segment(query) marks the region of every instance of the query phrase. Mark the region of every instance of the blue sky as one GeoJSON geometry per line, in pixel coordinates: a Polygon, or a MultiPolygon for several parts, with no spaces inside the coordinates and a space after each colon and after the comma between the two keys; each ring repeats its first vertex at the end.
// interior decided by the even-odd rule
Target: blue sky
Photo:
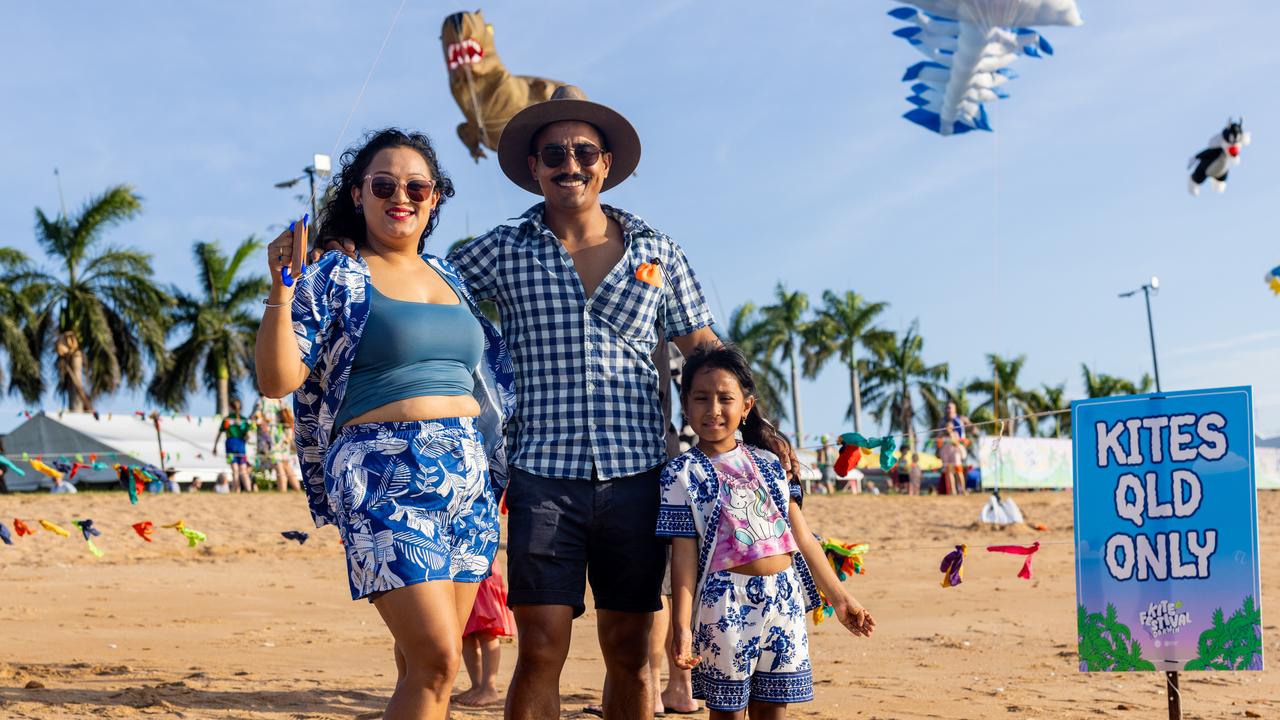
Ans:
{"type": "MultiPolygon", "coordinates": [[[[721,322],[744,301],[768,303],[777,281],[819,299],[824,289],[851,290],[891,304],[884,324],[899,331],[918,318],[928,360],[949,363],[953,383],[985,372],[984,353],[1027,354],[1024,385],[1067,382],[1070,395],[1080,394],[1080,365],[1133,378],[1151,369],[1142,301],[1115,297],[1157,274],[1163,286],[1152,302],[1165,389],[1253,385],[1260,432],[1280,434],[1279,301],[1266,289],[1262,276],[1280,261],[1273,207],[1280,185],[1280,98],[1270,91],[1280,73],[1280,6],[1266,2],[1079,2],[1085,26],[1045,29],[1057,56],[1018,60],[1010,98],[989,108],[995,131],[942,139],[900,118],[908,91],[900,76],[920,56],[892,33],[891,2],[558,2],[485,4],[499,52],[511,71],[573,82],[630,117],[645,144],[639,173],[604,198],[647,219],[683,245],[721,322]],[[1187,195],[1185,164],[1231,116],[1243,115],[1254,137],[1224,194],[1187,195]]],[[[265,237],[302,209],[293,192],[271,187],[307,165],[313,153],[344,149],[365,130],[398,124],[432,133],[459,192],[445,209],[432,249],[518,214],[537,199],[507,182],[492,158],[474,165],[453,132],[463,117],[450,96],[438,38],[443,17],[464,7],[409,0],[345,132],[340,132],[401,0],[335,1],[263,3],[39,3],[4,5],[0,129],[11,171],[0,175],[0,243],[35,254],[33,209],[58,210],[57,166],[70,208],[114,183],[131,183],[144,198],[144,213],[107,237],[152,252],[159,282],[191,284],[193,242],[265,237]]],[[[801,389],[806,431],[840,431],[848,398],[846,375],[834,366],[801,389]]],[[[99,409],[127,412],[146,405],[139,392],[101,399],[99,409]]],[[[21,401],[0,399],[0,432],[20,423],[21,401]]],[[[189,410],[209,413],[213,400],[199,396],[189,410]]]]}

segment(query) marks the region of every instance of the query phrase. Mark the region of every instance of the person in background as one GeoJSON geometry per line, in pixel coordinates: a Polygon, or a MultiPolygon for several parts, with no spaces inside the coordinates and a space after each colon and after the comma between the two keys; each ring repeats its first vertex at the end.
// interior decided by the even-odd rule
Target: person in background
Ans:
{"type": "Polygon", "coordinates": [[[831,457],[832,449],[832,438],[824,433],[820,439],[820,445],[816,452],[816,465],[821,475],[819,487],[824,488],[826,494],[830,495],[836,493],[836,486],[831,457]]]}
{"type": "Polygon", "coordinates": [[[895,464],[891,469],[894,488],[896,492],[904,494],[908,492],[910,483],[910,462],[907,456],[908,448],[903,448],[899,453],[895,464]]]}
{"type": "Polygon", "coordinates": [[[256,487],[252,481],[247,450],[247,439],[253,425],[250,419],[241,414],[241,404],[239,399],[232,398],[229,404],[230,411],[223,419],[214,442],[213,455],[218,455],[218,442],[225,435],[225,449],[227,460],[231,466],[233,478],[233,491],[256,492],[256,487]]]}
{"type": "Polygon", "coordinates": [[[940,494],[945,487],[945,494],[964,495],[965,489],[963,463],[966,453],[964,445],[965,437],[965,425],[959,416],[955,402],[948,402],[945,409],[944,434],[940,450],[940,458],[942,462],[942,477],[940,483],[940,494]]]}
{"type": "Polygon", "coordinates": [[[227,473],[223,472],[217,475],[214,487],[215,494],[229,494],[230,492],[229,477],[227,473]]]}
{"type": "Polygon", "coordinates": [[[501,660],[500,638],[515,636],[515,618],[506,604],[507,591],[496,559],[490,566],[490,574],[481,583],[464,630],[462,656],[471,684],[469,689],[455,697],[453,702],[465,707],[482,707],[502,702],[503,698],[498,692],[496,682],[501,660]]]}
{"type": "Polygon", "coordinates": [[[203,483],[199,476],[194,477],[189,485],[188,492],[197,492],[201,491],[203,483]]]}
{"type": "Polygon", "coordinates": [[[919,462],[919,453],[912,451],[910,466],[908,470],[908,495],[917,497],[920,493],[920,489],[922,478],[922,469],[919,462]]]}
{"type": "Polygon", "coordinates": [[[59,476],[54,476],[52,479],[53,484],[50,491],[53,494],[75,494],[78,492],[76,488],[72,483],[65,481],[59,476]]]}

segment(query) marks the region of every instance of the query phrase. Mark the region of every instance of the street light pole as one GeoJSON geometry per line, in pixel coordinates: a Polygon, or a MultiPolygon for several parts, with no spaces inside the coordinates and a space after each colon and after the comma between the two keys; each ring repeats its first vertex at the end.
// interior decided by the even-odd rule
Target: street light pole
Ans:
{"type": "Polygon", "coordinates": [[[316,177],[327,178],[332,172],[331,158],[327,155],[317,154],[313,157],[313,162],[302,170],[304,175],[276,183],[275,187],[285,189],[290,188],[305,177],[309,180],[309,194],[310,216],[313,223],[317,221],[318,213],[316,191],[316,177]]]}
{"type": "Polygon", "coordinates": [[[1160,284],[1158,277],[1152,276],[1149,282],[1137,289],[1119,294],[1122,299],[1135,295],[1140,289],[1143,293],[1146,307],[1150,344],[1157,392],[1162,392],[1160,380],[1151,309],[1150,300],[1151,291],[1158,291],[1160,284]]]}
{"type": "Polygon", "coordinates": [[[1162,392],[1154,334],[1150,300],[1151,285],[1144,285],[1142,288],[1146,306],[1149,334],[1152,356],[1156,390],[1158,392],[1162,392]]]}

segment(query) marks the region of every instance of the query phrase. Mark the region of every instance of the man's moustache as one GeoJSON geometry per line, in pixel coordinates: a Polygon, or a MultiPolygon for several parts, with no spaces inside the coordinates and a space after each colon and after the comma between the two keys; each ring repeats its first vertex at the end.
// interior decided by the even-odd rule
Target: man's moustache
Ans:
{"type": "Polygon", "coordinates": [[[553,177],[551,181],[558,183],[564,181],[572,181],[576,180],[584,183],[589,183],[591,178],[588,175],[580,173],[563,173],[553,177]]]}

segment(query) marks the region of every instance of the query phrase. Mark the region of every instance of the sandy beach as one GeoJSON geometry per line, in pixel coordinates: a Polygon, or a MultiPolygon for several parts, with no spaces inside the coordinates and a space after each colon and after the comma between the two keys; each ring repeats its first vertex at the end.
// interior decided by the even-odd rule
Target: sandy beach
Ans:
{"type": "MultiPolygon", "coordinates": [[[[0,497],[0,518],[49,519],[75,533],[68,539],[43,530],[0,549],[0,716],[15,718],[249,718],[265,720],[379,717],[394,680],[390,638],[371,605],[348,599],[341,548],[333,528],[313,531],[300,494],[148,496],[132,507],[122,493],[84,493],[75,496],[13,495],[0,497]],[[180,518],[209,537],[194,550],[175,531],[156,528],[153,544],[142,541],[129,526],[135,522],[171,523],[180,518]],[[70,521],[89,516],[104,533],[95,541],[105,556],[93,558],[70,521]],[[313,533],[303,547],[279,535],[292,528],[313,533]]],[[[1077,671],[1070,492],[1014,494],[1030,523],[1044,523],[1049,531],[983,529],[976,521],[985,496],[915,498],[895,496],[810,497],[806,509],[812,526],[829,536],[869,542],[868,574],[850,579],[852,590],[878,619],[874,638],[854,639],[831,621],[812,630],[816,702],[792,707],[792,718],[1165,718],[1162,675],[1082,674],[1077,671]],[[1033,580],[1016,578],[1022,559],[980,550],[987,542],[1030,542],[1047,543],[1035,559],[1033,580]],[[963,586],[940,588],[938,563],[951,544],[969,543],[963,586]]],[[[1280,717],[1280,670],[1257,673],[1184,673],[1184,711],[1187,718],[1280,717]]],[[[603,679],[591,610],[579,621],[561,686],[564,717],[580,717],[583,706],[598,699],[603,679]]],[[[1264,638],[1270,668],[1280,661],[1280,633],[1264,599],[1280,596],[1280,493],[1260,495],[1264,638]]],[[[454,718],[499,718],[501,707],[478,710],[454,708],[454,718]]],[[[505,644],[502,688],[514,665],[514,645],[505,644]]],[[[457,689],[469,686],[463,671],[457,689]]]]}

